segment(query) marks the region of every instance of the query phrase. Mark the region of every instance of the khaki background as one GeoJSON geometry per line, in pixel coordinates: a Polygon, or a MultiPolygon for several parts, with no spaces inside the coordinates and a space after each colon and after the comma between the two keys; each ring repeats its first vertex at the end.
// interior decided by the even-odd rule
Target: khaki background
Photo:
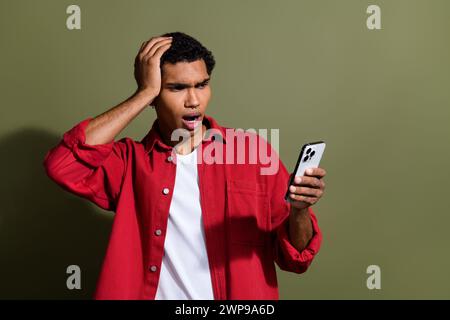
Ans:
{"type": "MultiPolygon", "coordinates": [[[[212,79],[213,96],[208,112],[226,126],[248,128],[280,128],[280,157],[291,171],[302,143],[324,139],[328,146],[321,166],[328,170],[326,194],[314,208],[324,235],[322,250],[307,273],[300,275],[278,271],[281,299],[450,299],[449,210],[448,200],[450,115],[450,44],[448,40],[450,2],[445,0],[349,1],[259,1],[3,1],[0,5],[1,62],[0,168],[1,172],[0,249],[0,298],[91,298],[108,239],[112,215],[60,189],[45,176],[42,163],[46,151],[56,143],[64,132],[86,117],[97,115],[128,97],[135,89],[132,69],[135,55],[142,41],[165,32],[182,31],[195,37],[214,53],[217,63],[212,79]],[[366,28],[366,9],[370,3],[381,6],[382,30],[372,32],[366,28]],[[82,268],[82,290],[66,290],[66,266],[76,264],[82,268]],[[74,3],[81,7],[82,30],[69,31],[66,27],[66,7],[74,3]],[[373,264],[381,266],[381,290],[368,290],[366,268],[373,264]]],[[[155,117],[151,109],[143,112],[119,137],[129,136],[139,140],[146,134],[155,117]]]]}

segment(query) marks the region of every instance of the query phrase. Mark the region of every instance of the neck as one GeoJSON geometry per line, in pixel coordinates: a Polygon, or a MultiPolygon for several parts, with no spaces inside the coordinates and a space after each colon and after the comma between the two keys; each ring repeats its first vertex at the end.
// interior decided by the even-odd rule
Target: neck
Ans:
{"type": "Polygon", "coordinates": [[[206,131],[206,127],[203,123],[202,125],[199,129],[195,130],[193,134],[189,137],[190,138],[182,141],[182,142],[175,145],[175,151],[179,154],[183,155],[191,153],[202,141],[204,137],[206,131]]]}
{"type": "Polygon", "coordinates": [[[174,147],[176,152],[183,155],[191,153],[202,141],[206,132],[207,128],[203,122],[201,127],[193,131],[188,139],[184,138],[181,142],[177,141],[172,141],[170,138],[173,132],[161,132],[164,130],[160,130],[160,132],[163,142],[168,145],[174,147]]]}

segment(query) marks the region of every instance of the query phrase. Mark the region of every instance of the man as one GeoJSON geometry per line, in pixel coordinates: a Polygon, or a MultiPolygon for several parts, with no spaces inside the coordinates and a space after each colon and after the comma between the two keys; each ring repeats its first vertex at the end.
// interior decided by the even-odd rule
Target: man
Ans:
{"type": "Polygon", "coordinates": [[[305,272],[319,249],[322,237],[314,214],[310,207],[323,195],[325,170],[317,168],[290,187],[290,202],[284,200],[289,175],[276,153],[265,140],[254,134],[249,138],[241,139],[244,133],[220,126],[215,119],[205,114],[211,94],[210,79],[215,63],[212,54],[195,39],[185,34],[177,32],[153,38],[143,43],[135,61],[135,77],[139,88],[130,98],[99,116],[84,120],[64,134],[62,141],[46,154],[44,164],[48,176],[68,191],[88,199],[102,208],[116,213],[107,250],[95,293],[95,299],[279,299],[274,261],[284,270],[299,273],[305,272]],[[157,116],[149,133],[139,142],[126,138],[114,142],[115,137],[149,104],[155,109],[157,116]],[[270,174],[260,174],[265,164],[249,162],[249,153],[262,146],[267,147],[271,157],[279,166],[277,171],[270,174]],[[182,141],[178,142],[173,133],[183,129],[182,141]],[[247,150],[244,163],[236,160],[247,150]],[[215,161],[203,161],[207,152],[215,161]],[[256,137],[257,145],[249,141],[256,137]]]}

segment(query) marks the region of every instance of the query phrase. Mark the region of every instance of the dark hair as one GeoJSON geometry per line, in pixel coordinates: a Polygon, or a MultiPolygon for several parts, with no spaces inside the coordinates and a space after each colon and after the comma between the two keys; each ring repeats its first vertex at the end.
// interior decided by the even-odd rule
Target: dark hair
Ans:
{"type": "Polygon", "coordinates": [[[165,37],[172,36],[172,44],[170,48],[162,55],[160,65],[162,70],[163,63],[169,63],[174,64],[178,62],[193,62],[198,60],[203,59],[206,65],[208,75],[210,75],[215,65],[215,60],[211,52],[202,45],[199,41],[188,35],[184,33],[180,32],[173,32],[161,35],[165,37]]]}

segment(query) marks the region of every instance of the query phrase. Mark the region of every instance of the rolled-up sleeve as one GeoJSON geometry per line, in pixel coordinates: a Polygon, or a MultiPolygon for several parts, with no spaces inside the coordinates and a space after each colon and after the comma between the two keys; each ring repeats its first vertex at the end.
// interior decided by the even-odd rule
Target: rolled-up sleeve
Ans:
{"type": "Polygon", "coordinates": [[[289,239],[289,221],[288,217],[275,231],[276,237],[274,245],[274,254],[275,260],[279,267],[283,270],[298,273],[302,273],[306,271],[316,255],[320,248],[322,237],[321,231],[318,226],[317,219],[311,208],[309,209],[313,230],[313,235],[308,244],[300,253],[291,243],[289,239]]]}
{"type": "Polygon", "coordinates": [[[104,209],[114,211],[118,195],[120,192],[125,166],[126,143],[123,141],[111,142],[106,144],[90,145],[85,143],[85,130],[92,118],[87,118],[76,125],[64,134],[62,139],[55,147],[48,151],[43,162],[47,175],[55,182],[67,191],[87,199],[104,209]]]}

